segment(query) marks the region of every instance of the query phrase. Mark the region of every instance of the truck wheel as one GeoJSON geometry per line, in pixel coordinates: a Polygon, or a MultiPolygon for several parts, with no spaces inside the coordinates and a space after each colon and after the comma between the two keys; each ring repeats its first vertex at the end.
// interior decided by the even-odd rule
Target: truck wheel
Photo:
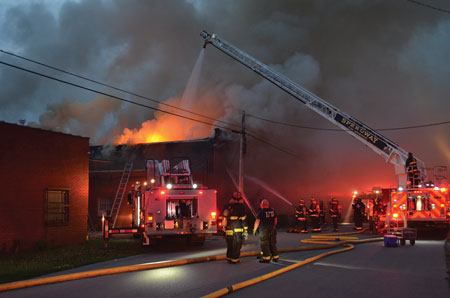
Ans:
{"type": "Polygon", "coordinates": [[[411,245],[413,246],[415,243],[415,239],[411,239],[410,242],[411,245]]]}
{"type": "Polygon", "coordinates": [[[203,236],[188,236],[186,239],[186,241],[188,245],[197,246],[203,246],[203,245],[205,241],[205,237],[203,236]]]}

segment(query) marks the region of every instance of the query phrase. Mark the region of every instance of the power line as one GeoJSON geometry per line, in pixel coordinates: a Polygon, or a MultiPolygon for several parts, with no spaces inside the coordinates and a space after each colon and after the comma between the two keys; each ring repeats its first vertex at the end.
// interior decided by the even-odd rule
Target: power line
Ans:
{"type": "Polygon", "coordinates": [[[247,114],[248,117],[252,117],[260,120],[276,124],[292,127],[299,128],[315,130],[330,131],[342,131],[341,129],[327,128],[321,128],[306,126],[295,124],[286,123],[273,120],[264,118],[257,116],[249,114],[247,114]]]}
{"type": "MultiPolygon", "coordinates": [[[[340,129],[326,128],[322,128],[306,126],[281,122],[256,116],[249,114],[247,114],[248,117],[252,117],[256,119],[268,122],[286,126],[298,128],[314,130],[329,131],[338,131],[340,132],[345,131],[349,131],[351,130],[340,129]]],[[[420,128],[450,124],[450,121],[442,121],[444,122],[439,122],[435,123],[425,124],[410,126],[401,127],[387,128],[373,129],[376,131],[387,131],[400,130],[413,129],[420,128]]]]}
{"type": "Polygon", "coordinates": [[[249,136],[257,140],[278,150],[294,157],[299,158],[300,158],[299,156],[280,146],[274,144],[269,141],[268,141],[261,137],[255,135],[247,131],[246,131],[248,136],[249,136]]]}
{"type": "Polygon", "coordinates": [[[417,5],[423,6],[431,9],[436,10],[441,12],[450,13],[450,11],[448,10],[441,9],[441,8],[426,4],[418,1],[410,0],[405,0],[407,1],[417,5]]]}
{"type": "Polygon", "coordinates": [[[172,108],[176,109],[198,116],[221,123],[236,127],[240,127],[238,125],[230,123],[210,117],[175,106],[166,103],[144,96],[140,95],[130,91],[123,89],[101,82],[92,79],[70,72],[63,69],[52,66],[32,59],[0,49],[2,53],[13,56],[20,59],[54,70],[76,77],[93,83],[113,89],[122,92],[144,99],[172,108]]]}
{"type": "Polygon", "coordinates": [[[69,85],[89,91],[125,102],[157,111],[172,115],[178,117],[197,122],[215,127],[221,128],[227,130],[232,130],[229,128],[225,127],[211,123],[181,115],[171,112],[163,110],[146,105],[129,100],[113,95],[107,93],[73,83],[34,71],[5,62],[0,60],[0,64],[2,64],[14,68],[27,72],[40,76],[69,85]]]}
{"type": "MultiPolygon", "coordinates": [[[[2,61],[0,61],[0,65],[1,64],[36,75],[59,82],[65,84],[82,89],[98,94],[102,95],[125,102],[139,106],[172,115],[178,117],[197,122],[215,127],[221,128],[227,130],[237,133],[241,133],[240,131],[236,131],[226,127],[221,126],[216,124],[203,121],[184,116],[171,112],[163,110],[146,105],[129,100],[113,95],[74,83],[60,79],[41,73],[28,69],[15,65],[2,61]]],[[[293,156],[298,158],[298,156],[279,146],[275,145],[264,139],[255,135],[250,133],[248,135],[263,143],[273,147],[285,153],[293,156]]]]}

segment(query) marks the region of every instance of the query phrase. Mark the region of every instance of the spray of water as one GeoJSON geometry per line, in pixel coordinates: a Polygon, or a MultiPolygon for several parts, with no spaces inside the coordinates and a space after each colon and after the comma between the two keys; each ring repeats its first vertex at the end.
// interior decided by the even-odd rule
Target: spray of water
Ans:
{"type": "Polygon", "coordinates": [[[344,218],[343,223],[350,223],[351,211],[353,210],[352,205],[352,203],[350,203],[350,206],[348,208],[344,218]]]}
{"type": "MultiPolygon", "coordinates": [[[[255,217],[256,219],[257,214],[253,207],[250,204],[245,194],[246,193],[243,193],[241,194],[244,200],[252,213],[255,217]]],[[[227,167],[227,172],[232,181],[235,186],[236,189],[239,189],[238,183],[237,182],[233,175],[232,175],[230,170],[227,167]]]]}
{"type": "MultiPolygon", "coordinates": [[[[195,64],[181,99],[180,108],[187,110],[191,110],[193,103],[195,100],[199,83],[199,80],[201,72],[203,61],[204,53],[205,49],[203,47],[200,52],[199,56],[195,64]]],[[[185,115],[191,117],[193,115],[185,115]]],[[[185,124],[183,127],[187,127],[185,124]]]]}
{"type": "Polygon", "coordinates": [[[257,178],[249,176],[246,176],[247,179],[262,187],[274,195],[288,204],[292,206],[294,206],[294,204],[288,200],[278,192],[271,187],[266,183],[257,178]]]}

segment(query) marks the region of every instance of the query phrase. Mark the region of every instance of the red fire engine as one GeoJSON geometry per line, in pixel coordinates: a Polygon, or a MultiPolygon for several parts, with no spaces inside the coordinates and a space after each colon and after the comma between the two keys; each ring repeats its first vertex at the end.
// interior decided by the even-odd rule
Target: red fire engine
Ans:
{"type": "Polygon", "coordinates": [[[203,244],[205,236],[217,234],[217,191],[197,184],[193,181],[188,160],[180,160],[172,166],[168,160],[146,160],[146,182],[134,184],[128,196],[128,204],[132,206],[132,223],[130,228],[110,228],[106,222],[105,227],[105,240],[112,234],[124,234],[131,233],[141,236],[143,245],[149,245],[153,240],[165,237],[183,237],[191,243],[203,244]]]}

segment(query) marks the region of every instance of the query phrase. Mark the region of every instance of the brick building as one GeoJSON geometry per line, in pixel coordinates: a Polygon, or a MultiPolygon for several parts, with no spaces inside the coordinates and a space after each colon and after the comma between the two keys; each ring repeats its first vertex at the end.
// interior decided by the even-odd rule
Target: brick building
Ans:
{"type": "Polygon", "coordinates": [[[0,137],[2,141],[0,148],[0,183],[1,187],[0,206],[0,252],[8,252],[35,248],[39,243],[51,245],[62,245],[80,243],[85,241],[87,233],[89,178],[89,138],[77,136],[19,125],[4,122],[0,122],[0,137]]]}

